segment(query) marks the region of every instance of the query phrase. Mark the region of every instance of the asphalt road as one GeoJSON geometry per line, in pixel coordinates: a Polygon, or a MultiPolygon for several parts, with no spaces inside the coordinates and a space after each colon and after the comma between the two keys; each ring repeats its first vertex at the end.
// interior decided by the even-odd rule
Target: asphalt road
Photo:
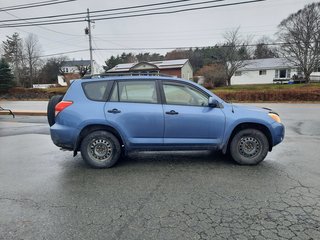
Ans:
{"type": "Polygon", "coordinates": [[[99,170],[90,169],[82,161],[80,156],[73,158],[71,152],[62,152],[51,143],[45,117],[20,117],[0,116],[0,239],[170,239],[316,239],[320,238],[320,104],[259,104],[273,109],[279,112],[286,127],[285,141],[274,149],[260,165],[251,167],[236,165],[226,157],[208,152],[156,153],[147,153],[133,154],[111,169],[99,170]]]}

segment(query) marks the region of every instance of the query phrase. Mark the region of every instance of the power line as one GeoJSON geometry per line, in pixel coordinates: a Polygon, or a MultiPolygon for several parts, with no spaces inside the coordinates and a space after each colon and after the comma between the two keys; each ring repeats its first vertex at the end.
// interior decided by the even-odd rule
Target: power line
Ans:
{"type": "MultiPolygon", "coordinates": [[[[249,1],[245,1],[233,3],[223,4],[210,6],[206,6],[194,8],[181,9],[172,11],[160,12],[149,13],[130,15],[120,16],[101,18],[93,18],[92,20],[96,21],[105,20],[117,19],[126,18],[138,17],[156,15],[160,15],[178,13],[182,12],[200,10],[213,8],[240,5],[259,2],[265,1],[267,0],[251,0],[249,1]]],[[[17,27],[33,26],[46,25],[62,24],[67,23],[72,23],[81,22],[84,20],[69,20],[71,21],[66,21],[52,22],[48,21],[44,22],[33,22],[29,24],[22,24],[24,23],[16,24],[8,24],[0,25],[0,28],[17,27]]]]}
{"type": "Polygon", "coordinates": [[[0,10],[10,8],[20,7],[24,6],[35,5],[43,3],[46,3],[60,1],[58,0],[46,0],[48,1],[34,2],[30,3],[22,4],[11,6],[4,7],[0,8],[0,10]]]}
{"type": "MultiPolygon", "coordinates": [[[[257,43],[259,44],[250,44],[230,45],[218,45],[210,46],[186,47],[147,47],[141,48],[143,47],[123,48],[105,48],[93,49],[96,50],[104,51],[115,50],[123,51],[134,50],[168,50],[172,49],[179,50],[185,50],[194,49],[199,48],[197,49],[208,48],[219,48],[238,47],[255,47],[260,45],[262,44],[257,43]]],[[[279,42],[275,43],[264,43],[261,45],[269,46],[281,46],[298,44],[295,42],[279,42]]],[[[314,42],[308,42],[311,43],[316,43],[314,42]]]]}
{"type": "MultiPolygon", "coordinates": [[[[178,5],[161,7],[145,9],[136,10],[132,11],[128,11],[122,12],[99,15],[92,15],[92,18],[102,17],[118,15],[127,14],[144,12],[160,10],[168,9],[185,7],[190,6],[200,5],[218,2],[222,2],[227,0],[211,0],[209,1],[199,2],[186,4],[182,5],[178,5]]],[[[79,17],[63,18],[57,19],[53,19],[49,22],[64,21],[79,19],[83,19],[83,16],[79,17]]],[[[39,21],[36,23],[45,23],[49,21],[47,21],[39,21]]],[[[15,19],[13,20],[9,20],[12,21],[19,21],[15,19]]],[[[31,19],[38,19],[36,18],[28,18],[31,19]]],[[[98,12],[104,11],[106,10],[101,10],[98,12]]],[[[5,21],[0,21],[0,22],[4,22],[5,21]]],[[[15,23],[18,24],[20,23],[15,23]]]]}
{"type": "MultiPolygon", "coordinates": [[[[105,12],[119,11],[124,10],[140,8],[155,6],[163,5],[172,4],[183,2],[192,1],[190,0],[178,0],[174,1],[164,2],[151,4],[137,5],[128,7],[124,7],[118,8],[108,9],[100,10],[90,11],[91,14],[105,12]]],[[[35,17],[22,19],[23,20],[34,20],[52,18],[62,17],[69,16],[81,15],[85,15],[88,13],[86,12],[78,12],[74,13],[62,14],[56,15],[52,15],[39,17],[35,17]]],[[[0,22],[7,22],[18,21],[14,19],[10,19],[8,20],[1,20],[0,22]]]]}
{"type": "Polygon", "coordinates": [[[55,2],[57,1],[52,2],[54,1],[47,1],[47,3],[43,3],[31,5],[29,4],[28,6],[27,4],[23,6],[20,6],[20,8],[17,4],[17,6],[2,8],[0,8],[0,11],[8,11],[19,10],[29,8],[41,7],[43,6],[54,5],[58,4],[71,2],[76,1],[78,0],[62,0],[64,1],[55,2]]]}
{"type": "Polygon", "coordinates": [[[52,54],[42,55],[38,57],[42,57],[41,58],[47,57],[60,55],[67,54],[82,52],[88,51],[88,49],[80,49],[82,50],[77,50],[71,51],[61,52],[52,54]]]}
{"type": "MultiPolygon", "coordinates": [[[[102,60],[103,63],[105,60],[103,56],[101,55],[99,51],[94,50],[94,52],[95,52],[97,57],[101,60],[102,60]]],[[[96,48],[98,48],[98,46],[95,41],[96,40],[92,39],[93,43],[96,48]]]]}
{"type": "MultiPolygon", "coordinates": [[[[190,38],[190,34],[186,33],[187,34],[167,34],[161,35],[163,34],[155,35],[150,34],[147,36],[131,36],[129,35],[128,37],[124,36],[117,36],[99,37],[95,37],[97,40],[102,41],[109,42],[115,45],[114,41],[129,42],[140,41],[157,41],[155,42],[166,40],[166,41],[177,40],[193,40],[202,39],[221,40],[223,36],[219,33],[221,32],[209,33],[204,34],[198,33],[190,38]]],[[[272,30],[265,30],[263,31],[241,31],[242,34],[254,34],[254,37],[267,35],[265,34],[269,32],[275,33],[274,32],[276,31],[272,30]]],[[[118,43],[116,44],[120,46],[118,43]]]]}
{"type": "MultiPolygon", "coordinates": [[[[76,36],[84,36],[82,35],[77,35],[73,34],[65,33],[50,29],[46,27],[42,26],[36,26],[36,27],[49,31],[65,35],[76,36]]],[[[13,17],[18,18],[15,20],[22,20],[28,23],[29,23],[29,22],[20,18],[14,14],[7,12],[9,11],[3,10],[4,12],[13,17]]],[[[28,33],[29,33],[31,32],[26,32],[28,33]]],[[[27,31],[23,31],[25,32],[27,31]]]]}
{"type": "Polygon", "coordinates": [[[121,47],[126,47],[126,46],[116,43],[112,41],[108,40],[98,37],[95,36],[97,35],[93,36],[93,39],[95,39],[105,42],[110,43],[114,45],[117,45],[121,47]]]}

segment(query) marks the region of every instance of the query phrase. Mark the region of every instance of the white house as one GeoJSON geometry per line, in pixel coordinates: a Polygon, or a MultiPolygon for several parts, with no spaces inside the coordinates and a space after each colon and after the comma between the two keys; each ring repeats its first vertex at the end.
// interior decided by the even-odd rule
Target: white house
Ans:
{"type": "MultiPolygon", "coordinates": [[[[245,66],[237,70],[231,79],[231,85],[252,84],[268,84],[276,82],[288,82],[293,79],[297,78],[298,79],[303,77],[302,71],[300,70],[285,58],[270,58],[266,59],[261,59],[249,60],[245,61],[245,66]]],[[[320,69],[318,69],[311,74],[311,80],[318,81],[320,80],[320,69]]]]}
{"type": "MultiPolygon", "coordinates": [[[[58,75],[58,84],[62,86],[67,86],[67,80],[71,80],[81,78],[80,71],[81,68],[86,68],[90,67],[90,60],[73,60],[71,61],[64,61],[61,67],[61,71],[64,73],[64,76],[60,75],[58,75]]],[[[102,69],[100,65],[98,65],[94,60],[93,62],[93,74],[100,74],[102,71],[102,69]]]]}

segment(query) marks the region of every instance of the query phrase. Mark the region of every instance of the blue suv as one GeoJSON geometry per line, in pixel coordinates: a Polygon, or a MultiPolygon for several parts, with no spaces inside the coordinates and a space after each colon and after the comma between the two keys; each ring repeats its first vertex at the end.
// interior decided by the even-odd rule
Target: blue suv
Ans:
{"type": "Polygon", "coordinates": [[[239,164],[254,165],[264,160],[268,152],[284,139],[284,127],[278,114],[269,109],[261,108],[236,106],[225,102],[208,90],[193,82],[177,78],[156,76],[124,76],[120,77],[106,77],[95,79],[83,79],[74,81],[64,96],[55,96],[48,102],[48,118],[52,140],[57,146],[74,152],[74,156],[80,151],[85,162],[94,168],[107,168],[113,166],[121,156],[131,151],[141,150],[145,151],[172,150],[219,150],[225,153],[229,152],[232,158],[239,164]]]}

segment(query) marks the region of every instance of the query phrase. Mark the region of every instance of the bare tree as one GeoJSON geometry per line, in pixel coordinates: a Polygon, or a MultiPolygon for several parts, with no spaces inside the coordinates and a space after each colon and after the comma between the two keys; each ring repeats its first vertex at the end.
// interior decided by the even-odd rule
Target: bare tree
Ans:
{"type": "Polygon", "coordinates": [[[227,77],[226,81],[226,85],[230,86],[231,84],[231,78],[237,70],[247,65],[247,61],[246,60],[250,59],[250,49],[248,48],[248,44],[249,40],[243,40],[239,32],[239,28],[236,28],[238,29],[232,31],[226,32],[224,36],[225,42],[221,48],[220,49],[220,58],[224,66],[226,75],[227,77]]]}
{"type": "Polygon", "coordinates": [[[226,78],[225,70],[223,65],[218,63],[214,63],[216,64],[212,64],[206,65],[197,71],[196,74],[198,76],[203,76],[204,78],[204,85],[206,88],[210,88],[224,86],[226,82],[225,80],[226,78]]]}
{"type": "Polygon", "coordinates": [[[67,57],[63,56],[59,56],[61,57],[54,57],[47,59],[46,59],[45,63],[40,70],[39,73],[38,80],[39,78],[40,83],[57,83],[57,77],[60,73],[61,75],[61,67],[63,62],[67,60],[67,57]]]}
{"type": "Polygon", "coordinates": [[[40,55],[41,51],[41,47],[39,43],[37,35],[30,33],[25,40],[24,44],[25,52],[26,64],[28,71],[28,78],[29,84],[32,88],[32,85],[37,75],[38,70],[41,65],[40,55]]]}
{"type": "Polygon", "coordinates": [[[287,59],[297,67],[301,69],[304,74],[305,79],[306,83],[310,83],[310,76],[314,69],[319,66],[320,60],[320,3],[314,3],[307,5],[301,10],[291,15],[280,23],[278,27],[279,29],[278,35],[280,40],[284,43],[281,48],[283,56],[287,59]]]}
{"type": "Polygon", "coordinates": [[[86,74],[91,72],[91,70],[90,66],[82,65],[76,65],[77,68],[79,72],[80,77],[84,77],[86,74]]]}

